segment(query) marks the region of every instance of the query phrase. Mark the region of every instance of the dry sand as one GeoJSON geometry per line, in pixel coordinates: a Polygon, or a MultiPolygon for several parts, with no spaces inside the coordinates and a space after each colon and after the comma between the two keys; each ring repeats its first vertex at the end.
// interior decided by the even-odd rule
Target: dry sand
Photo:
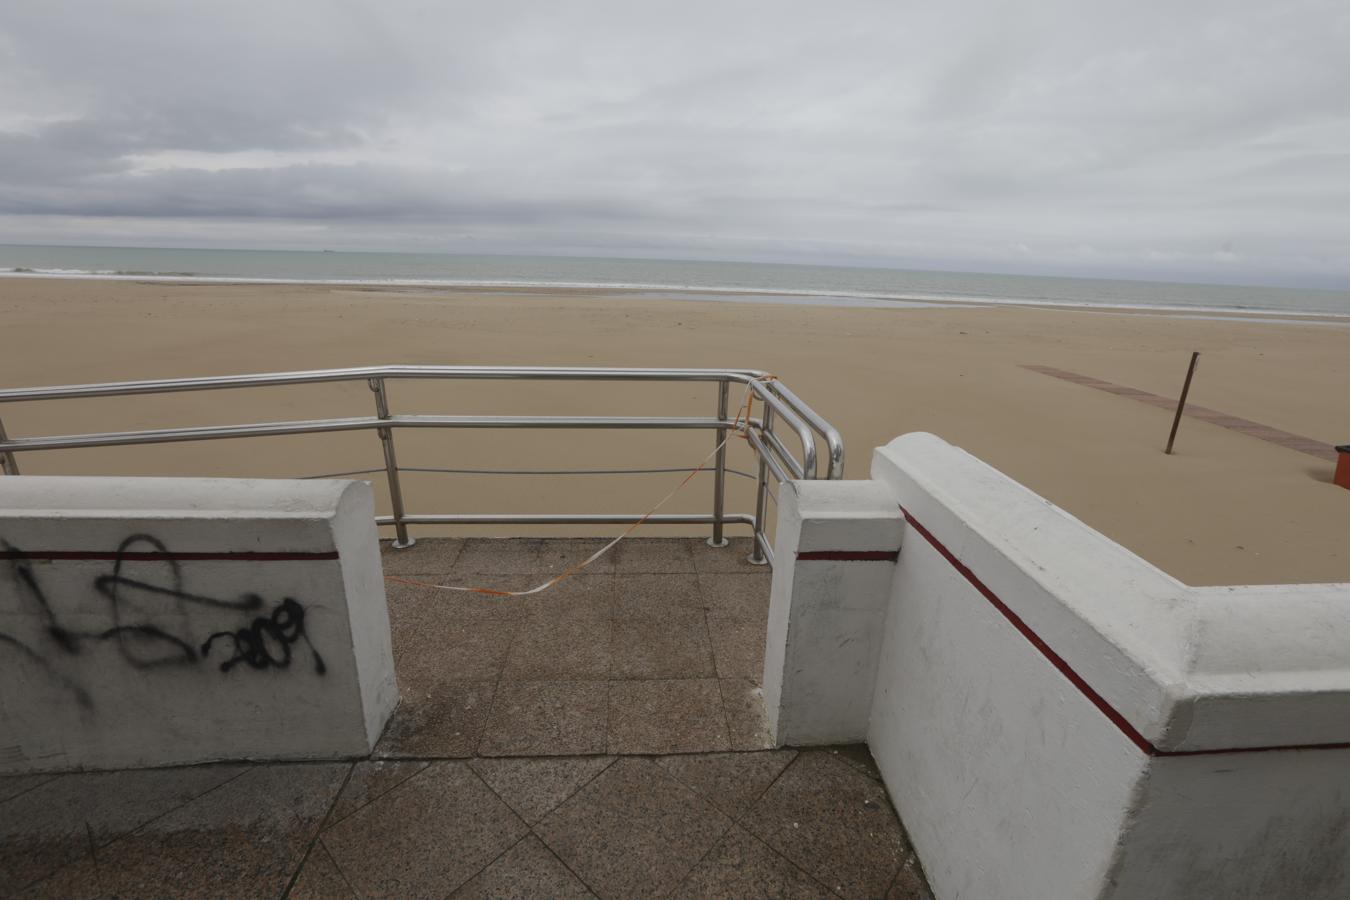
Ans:
{"type": "MultiPolygon", "coordinates": [[[[1332,444],[1350,442],[1350,327],[1026,308],[854,309],[646,299],[581,292],[389,291],[320,286],[228,285],[0,279],[0,384],[6,387],[396,363],[758,367],[778,374],[845,434],[850,477],[866,477],[872,448],[908,431],[926,430],[964,447],[1184,581],[1196,584],[1350,581],[1350,492],[1330,484],[1332,464],[1203,422],[1183,420],[1175,456],[1161,453],[1171,421],[1168,412],[1025,370],[1023,364],[1053,366],[1169,396],[1176,395],[1191,349],[1203,354],[1191,401],[1332,444]]],[[[0,412],[12,436],[370,413],[371,394],[360,384],[7,405],[0,412]]],[[[378,440],[368,433],[23,454],[24,472],[289,476],[378,466],[378,440]]],[[[705,432],[400,431],[400,462],[407,467],[691,466],[712,444],[705,432]]],[[[711,386],[560,385],[511,382],[395,383],[392,396],[396,412],[532,412],[713,414],[711,386]]],[[[642,511],[669,487],[672,476],[624,476],[612,479],[414,475],[404,484],[411,512],[642,511]]],[[[668,510],[707,511],[710,486],[697,482],[668,510]]],[[[733,478],[729,509],[750,510],[749,481],[733,478]]],[[[748,450],[738,445],[732,465],[750,469],[748,450]]]]}

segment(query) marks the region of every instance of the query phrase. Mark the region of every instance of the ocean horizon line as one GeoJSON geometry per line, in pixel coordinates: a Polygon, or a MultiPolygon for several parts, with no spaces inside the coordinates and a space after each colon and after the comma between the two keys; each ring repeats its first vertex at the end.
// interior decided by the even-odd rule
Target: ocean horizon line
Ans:
{"type": "Polygon", "coordinates": [[[592,290],[626,293],[661,291],[689,296],[672,299],[736,302],[746,301],[772,303],[791,300],[793,305],[833,306],[860,305],[876,308],[934,308],[948,305],[969,307],[996,306],[1141,312],[1238,314],[1269,321],[1269,316],[1311,320],[1331,318],[1350,320],[1350,312],[1295,310],[1280,307],[1133,303],[1037,298],[921,293],[886,293],[768,287],[759,288],[730,285],[701,285],[654,282],[599,282],[496,279],[399,278],[395,277],[335,278],[286,277],[59,269],[0,268],[0,278],[31,278],[131,282],[358,287],[486,289],[537,289],[592,290]]]}

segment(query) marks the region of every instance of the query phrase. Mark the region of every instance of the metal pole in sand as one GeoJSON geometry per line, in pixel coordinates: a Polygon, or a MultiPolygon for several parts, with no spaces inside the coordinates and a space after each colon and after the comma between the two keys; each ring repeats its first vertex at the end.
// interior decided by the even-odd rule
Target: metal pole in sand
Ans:
{"type": "Polygon", "coordinates": [[[1165,452],[1169,456],[1173,451],[1173,447],[1192,381],[1198,363],[1199,351],[1194,351],[1192,355],[1174,417],[1165,452]]]}

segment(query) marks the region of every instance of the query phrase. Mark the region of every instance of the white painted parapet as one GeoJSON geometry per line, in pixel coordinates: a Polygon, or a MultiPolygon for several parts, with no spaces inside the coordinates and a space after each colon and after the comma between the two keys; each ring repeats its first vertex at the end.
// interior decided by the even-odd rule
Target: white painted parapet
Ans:
{"type": "Polygon", "coordinates": [[[227,759],[341,758],[369,754],[398,700],[370,485],[358,481],[52,477],[0,477],[0,773],[155,766],[227,759]]]}
{"type": "Polygon", "coordinates": [[[880,641],[903,522],[898,506],[869,482],[803,481],[786,483],[781,492],[776,544],[787,553],[775,562],[771,592],[764,681],[765,710],[780,743],[798,745],[865,741],[880,641]]]}
{"type": "Polygon", "coordinates": [[[1182,584],[973,457],[930,435],[912,434],[876,451],[870,482],[818,482],[810,494],[783,490],[764,684],[780,743],[830,743],[865,735],[939,898],[1341,898],[1350,896],[1350,584],[1196,589],[1182,584]],[[807,529],[793,526],[826,506],[839,539],[831,548],[843,569],[817,587],[806,587],[820,559],[801,553],[807,529]],[[844,541],[847,521],[876,536],[895,534],[887,508],[905,519],[898,541],[844,541]],[[864,610],[876,628],[840,628],[838,609],[864,610]],[[899,552],[896,564],[869,558],[842,561],[850,551],[888,549],[899,552]],[[856,710],[863,697],[871,703],[863,725],[856,710]]]}

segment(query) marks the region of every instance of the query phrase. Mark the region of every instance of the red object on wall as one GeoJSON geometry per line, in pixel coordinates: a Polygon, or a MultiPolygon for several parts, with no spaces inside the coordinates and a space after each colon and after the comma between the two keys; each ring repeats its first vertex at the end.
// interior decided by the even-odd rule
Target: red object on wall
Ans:
{"type": "Polygon", "coordinates": [[[1338,452],[1338,461],[1334,477],[1334,483],[1344,488],[1350,489],[1350,445],[1342,445],[1335,448],[1338,452]]]}

